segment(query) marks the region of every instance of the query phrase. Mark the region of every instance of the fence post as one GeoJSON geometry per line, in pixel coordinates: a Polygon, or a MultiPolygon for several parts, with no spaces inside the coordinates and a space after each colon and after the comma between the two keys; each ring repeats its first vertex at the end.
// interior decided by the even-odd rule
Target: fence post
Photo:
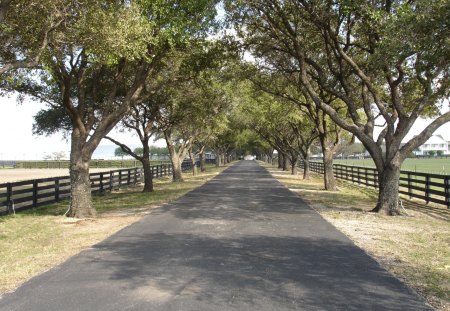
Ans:
{"type": "Polygon", "coordinates": [[[114,174],[111,170],[109,173],[110,174],[109,187],[109,191],[112,191],[113,189],[114,182],[113,184],[113,182],[114,174]]]}
{"type": "Polygon", "coordinates": [[[33,207],[35,208],[37,207],[38,199],[37,197],[38,193],[38,184],[37,180],[34,180],[33,183],[33,207]]]}
{"type": "Polygon", "coordinates": [[[127,185],[130,185],[131,183],[131,171],[129,168],[128,170],[127,173],[128,171],[127,181],[127,185]]]}
{"type": "Polygon", "coordinates": [[[7,183],[7,201],[8,213],[10,213],[12,208],[12,197],[13,193],[12,189],[12,185],[11,183],[7,183]]]}
{"type": "Polygon", "coordinates": [[[123,171],[119,170],[119,180],[118,185],[119,189],[120,189],[122,181],[122,172],[123,171]]]}
{"type": "Polygon", "coordinates": [[[430,193],[429,194],[430,186],[430,179],[429,175],[426,175],[425,178],[425,196],[427,205],[429,203],[429,199],[430,193]]]}
{"type": "Polygon", "coordinates": [[[60,192],[59,194],[60,187],[59,178],[55,178],[55,201],[59,201],[59,200],[60,192]]]}
{"type": "Polygon", "coordinates": [[[103,179],[103,175],[104,177],[103,173],[100,173],[100,193],[103,193],[104,192],[103,179]]]}
{"type": "Polygon", "coordinates": [[[450,209],[450,176],[446,176],[444,181],[445,193],[447,208],[448,209],[450,209]]]}
{"type": "Polygon", "coordinates": [[[412,195],[411,180],[411,174],[409,171],[407,174],[408,182],[407,180],[408,184],[408,191],[409,199],[412,199],[412,195]]]}

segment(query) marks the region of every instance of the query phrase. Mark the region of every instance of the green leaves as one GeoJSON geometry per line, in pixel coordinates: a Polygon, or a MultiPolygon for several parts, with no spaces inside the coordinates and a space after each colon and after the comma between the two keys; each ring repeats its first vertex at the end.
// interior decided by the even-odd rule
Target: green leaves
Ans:
{"type": "Polygon", "coordinates": [[[129,6],[112,6],[106,9],[99,7],[93,9],[86,12],[75,26],[75,31],[73,35],[80,38],[79,45],[87,47],[87,52],[91,54],[93,59],[109,63],[117,63],[119,59],[124,58],[131,61],[152,57],[148,53],[148,47],[157,44],[155,23],[143,16],[140,7],[133,3],[129,6]]]}

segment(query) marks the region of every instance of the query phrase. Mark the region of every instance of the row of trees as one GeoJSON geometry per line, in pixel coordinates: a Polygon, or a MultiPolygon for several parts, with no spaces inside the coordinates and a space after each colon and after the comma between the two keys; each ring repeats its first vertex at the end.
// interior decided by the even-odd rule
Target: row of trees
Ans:
{"type": "MultiPolygon", "coordinates": [[[[332,159],[342,128],[362,143],[373,159],[378,171],[380,185],[378,202],[373,211],[382,211],[391,215],[398,214],[398,183],[401,164],[409,154],[428,139],[437,128],[450,120],[450,112],[439,113],[443,103],[449,96],[449,23],[450,11],[448,1],[442,0],[394,1],[390,0],[372,1],[357,0],[332,2],[321,0],[265,0],[239,1],[225,1],[229,21],[233,26],[243,50],[254,58],[251,65],[258,74],[252,73],[251,78],[259,89],[281,100],[293,103],[310,121],[319,137],[324,157],[326,190],[335,188],[332,175],[332,159]],[[435,118],[422,132],[402,145],[405,137],[417,119],[422,116],[435,118]]],[[[280,139],[271,136],[270,140],[275,141],[280,139]]],[[[288,156],[288,149],[281,152],[288,156]]]]}
{"type": "Polygon", "coordinates": [[[153,191],[153,186],[149,169],[150,138],[158,133],[166,140],[174,168],[174,181],[182,181],[181,162],[189,152],[193,158],[193,146],[197,143],[201,153],[206,144],[216,139],[221,129],[227,107],[226,82],[220,73],[226,67],[225,62],[232,56],[222,44],[207,37],[217,30],[218,24],[215,18],[217,1],[211,0],[179,1],[175,0],[165,1],[138,0],[134,1],[102,0],[72,1],[62,0],[21,0],[17,1],[1,1],[0,10],[1,35],[0,60],[1,92],[18,92],[22,97],[31,96],[46,103],[48,108],[41,111],[35,116],[34,133],[39,134],[50,134],[62,131],[71,141],[70,164],[71,188],[70,217],[92,217],[97,214],[92,204],[89,177],[89,162],[100,141],[105,138],[115,142],[131,155],[143,163],[145,174],[144,191],[153,191]],[[142,144],[142,152],[136,152],[107,134],[118,124],[126,131],[135,132],[142,144]]]}
{"type": "Polygon", "coordinates": [[[260,153],[270,162],[276,149],[280,165],[296,174],[298,158],[305,160],[304,178],[308,178],[309,156],[312,147],[319,145],[325,166],[324,185],[327,190],[337,190],[333,174],[333,156],[358,138],[373,158],[379,174],[380,186],[378,203],[374,210],[393,215],[398,213],[398,183],[400,167],[406,156],[427,140],[440,125],[450,121],[450,112],[441,114],[439,109],[449,92],[448,4],[445,0],[393,1],[368,1],[359,0],[332,2],[321,0],[223,0],[228,24],[220,24],[215,17],[218,0],[133,0],[129,1],[111,0],[19,0],[0,2],[0,90],[34,97],[49,105],[35,116],[35,134],[50,134],[62,130],[71,141],[70,168],[72,190],[70,216],[95,217],[95,209],[92,205],[89,178],[89,160],[102,139],[109,139],[143,164],[145,175],[144,191],[153,191],[153,185],[149,169],[150,139],[164,138],[174,169],[173,181],[182,181],[181,162],[188,156],[193,161],[197,156],[203,159],[206,147],[215,151],[218,164],[225,163],[233,156],[260,153]],[[116,126],[139,137],[142,145],[138,152],[108,134],[116,126]],[[425,115],[435,120],[421,133],[404,144],[402,142],[416,120],[425,115]],[[217,31],[226,26],[233,29],[232,36],[219,36],[217,31]]]}

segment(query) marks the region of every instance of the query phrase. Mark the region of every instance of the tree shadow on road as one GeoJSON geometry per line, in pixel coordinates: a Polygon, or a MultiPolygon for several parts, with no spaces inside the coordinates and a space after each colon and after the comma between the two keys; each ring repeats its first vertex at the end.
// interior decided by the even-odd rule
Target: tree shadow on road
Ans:
{"type": "Polygon", "coordinates": [[[145,299],[161,299],[161,294],[168,301],[192,300],[201,305],[205,304],[218,307],[249,308],[253,310],[295,309],[316,310],[427,310],[405,286],[391,276],[362,251],[351,244],[338,240],[297,238],[291,237],[247,236],[225,239],[218,239],[203,235],[154,233],[130,240],[112,239],[96,246],[97,250],[110,251],[112,255],[99,262],[91,262],[101,270],[113,271],[110,275],[110,281],[127,280],[129,287],[125,290],[131,293],[142,290],[160,294],[145,299]]]}

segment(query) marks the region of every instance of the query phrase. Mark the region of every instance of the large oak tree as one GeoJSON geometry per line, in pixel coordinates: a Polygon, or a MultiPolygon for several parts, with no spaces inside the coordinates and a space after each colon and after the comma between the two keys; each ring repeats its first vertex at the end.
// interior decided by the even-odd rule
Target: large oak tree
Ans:
{"type": "MultiPolygon", "coordinates": [[[[51,32],[52,36],[39,60],[38,70],[31,71],[24,83],[20,83],[15,89],[37,97],[49,104],[49,110],[40,114],[40,120],[44,120],[44,126],[49,125],[47,116],[55,116],[55,110],[62,119],[68,120],[71,142],[70,168],[71,182],[71,202],[69,215],[76,217],[94,217],[96,213],[92,204],[89,177],[89,162],[94,151],[102,139],[122,118],[138,100],[144,88],[146,80],[157,72],[162,58],[175,46],[182,45],[192,37],[201,35],[208,31],[215,14],[215,1],[153,1],[149,0],[133,1],[112,1],[90,0],[81,2],[71,1],[72,5],[62,28],[51,32]]],[[[58,129],[53,125],[48,129],[53,130],[58,129]]]]}
{"type": "Polygon", "coordinates": [[[329,115],[336,124],[355,135],[363,144],[372,157],[378,170],[379,193],[377,205],[373,210],[392,215],[398,214],[398,190],[400,167],[406,157],[416,148],[425,142],[439,126],[450,121],[450,112],[440,113],[439,109],[444,99],[449,97],[449,27],[450,11],[446,0],[394,1],[344,1],[334,2],[319,0],[253,0],[249,1],[227,1],[227,8],[238,34],[251,52],[265,65],[291,64],[284,73],[297,74],[300,85],[316,106],[329,115]],[[430,116],[435,119],[418,135],[404,142],[405,137],[420,116],[430,116]],[[324,100],[321,93],[337,98],[347,106],[347,116],[342,117],[335,108],[324,100]],[[381,131],[380,135],[375,129],[378,125],[381,131]],[[279,57],[273,58],[274,50],[279,57]]]}

